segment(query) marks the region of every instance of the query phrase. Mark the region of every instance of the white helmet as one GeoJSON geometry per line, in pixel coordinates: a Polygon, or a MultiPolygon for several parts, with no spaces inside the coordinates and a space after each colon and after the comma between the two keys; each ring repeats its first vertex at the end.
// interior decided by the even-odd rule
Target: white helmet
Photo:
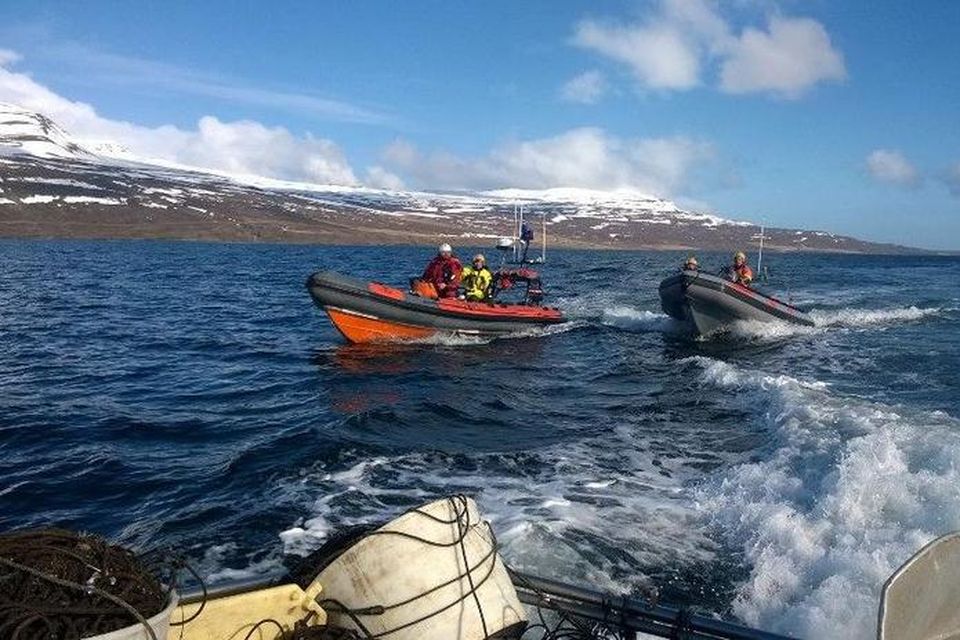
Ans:
{"type": "Polygon", "coordinates": [[[442,254],[443,253],[452,253],[452,248],[449,244],[445,243],[439,245],[438,249],[438,253],[442,254]]]}

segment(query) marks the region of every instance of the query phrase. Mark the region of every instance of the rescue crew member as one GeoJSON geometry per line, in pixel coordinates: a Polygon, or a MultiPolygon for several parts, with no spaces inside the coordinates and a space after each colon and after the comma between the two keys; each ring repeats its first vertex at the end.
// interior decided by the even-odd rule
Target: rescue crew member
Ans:
{"type": "Polygon", "coordinates": [[[455,298],[459,287],[463,268],[460,262],[453,254],[452,246],[444,242],[438,248],[438,253],[425,268],[421,280],[431,283],[435,288],[440,298],[455,298]]]}
{"type": "Polygon", "coordinates": [[[738,251],[734,254],[733,261],[733,265],[731,273],[731,280],[739,284],[750,287],[753,279],[753,272],[747,263],[746,256],[743,251],[738,251]]]}
{"type": "Polygon", "coordinates": [[[530,244],[534,240],[534,235],[533,231],[526,222],[523,222],[521,228],[520,238],[522,246],[522,254],[520,262],[522,264],[527,262],[527,254],[530,244]]]}
{"type": "Polygon", "coordinates": [[[465,298],[469,301],[485,301],[489,296],[490,292],[489,290],[493,279],[493,275],[490,270],[486,267],[485,258],[481,253],[473,257],[472,266],[467,266],[463,268],[462,275],[462,285],[465,290],[465,298]]]}
{"type": "Polygon", "coordinates": [[[699,271],[699,264],[697,258],[693,255],[689,255],[683,265],[681,270],[688,270],[699,271]]]}

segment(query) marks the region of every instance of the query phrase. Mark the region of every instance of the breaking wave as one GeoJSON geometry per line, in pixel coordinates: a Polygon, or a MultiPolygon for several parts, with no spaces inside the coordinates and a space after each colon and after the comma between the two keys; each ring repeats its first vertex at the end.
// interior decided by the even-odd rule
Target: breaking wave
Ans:
{"type": "Polygon", "coordinates": [[[671,330],[675,325],[674,321],[666,314],[637,309],[625,306],[618,306],[608,309],[604,309],[600,320],[601,324],[630,331],[654,331],[659,332],[671,330]]]}
{"type": "Polygon", "coordinates": [[[628,427],[611,436],[549,446],[534,450],[464,455],[427,452],[359,459],[340,470],[316,469],[301,480],[317,498],[310,509],[312,515],[296,522],[279,534],[285,554],[303,555],[320,545],[332,532],[352,524],[381,521],[396,515],[399,511],[456,492],[468,493],[477,499],[484,517],[493,525],[506,560],[515,568],[558,579],[576,577],[608,592],[629,593],[647,589],[653,582],[647,571],[666,565],[675,571],[695,563],[707,567],[715,558],[717,545],[710,539],[701,517],[685,495],[682,459],[659,460],[654,452],[632,446],[636,436],[628,427]]]}
{"type": "Polygon", "coordinates": [[[819,326],[828,327],[856,327],[876,325],[891,324],[921,320],[927,317],[937,315],[945,311],[942,307],[922,308],[915,306],[887,309],[866,309],[846,308],[835,310],[813,310],[809,314],[819,326]]]}
{"type": "Polygon", "coordinates": [[[792,337],[816,334],[835,329],[852,329],[889,326],[918,321],[944,313],[949,310],[938,307],[921,308],[914,306],[885,309],[869,309],[845,308],[830,310],[812,310],[807,314],[817,323],[813,326],[799,325],[781,321],[772,321],[766,322],[754,320],[738,321],[732,325],[730,333],[734,338],[748,340],[775,340],[792,337]]]}
{"type": "Polygon", "coordinates": [[[407,341],[408,345],[428,345],[446,347],[462,347],[488,344],[497,338],[486,336],[478,336],[466,334],[452,333],[437,333],[432,335],[407,341]]]}
{"type": "Polygon", "coordinates": [[[960,420],[942,412],[922,412],[833,394],[826,383],[740,370],[729,364],[707,358],[690,358],[702,368],[702,383],[735,393],[770,432],[771,441],[762,460],[735,466],[699,488],[700,505],[731,544],[740,545],[751,569],[733,602],[734,613],[749,625],[810,638],[874,638],[880,589],[886,578],[921,546],[941,534],[960,527],[960,420]]]}
{"type": "MultiPolygon", "coordinates": [[[[727,335],[737,340],[760,341],[778,340],[798,336],[817,334],[830,329],[852,329],[875,326],[888,326],[917,321],[942,314],[951,310],[940,307],[924,307],[911,306],[885,309],[869,309],[845,308],[830,310],[813,310],[808,313],[815,323],[814,327],[779,321],[744,320],[733,323],[727,335]]],[[[682,330],[682,326],[664,313],[622,305],[616,305],[593,311],[593,318],[602,325],[633,332],[651,332],[672,333],[682,330]]],[[[583,307],[576,310],[582,316],[588,313],[583,307]]]]}
{"type": "Polygon", "coordinates": [[[774,341],[790,337],[808,335],[824,331],[824,327],[799,325],[782,321],[772,321],[744,320],[733,323],[728,334],[737,340],[754,341],[774,341]]]}
{"type": "Polygon", "coordinates": [[[495,336],[483,336],[452,332],[439,332],[427,337],[409,340],[405,344],[445,347],[465,347],[485,345],[498,340],[527,339],[555,335],[578,329],[586,325],[585,321],[572,320],[568,322],[495,336]]]}

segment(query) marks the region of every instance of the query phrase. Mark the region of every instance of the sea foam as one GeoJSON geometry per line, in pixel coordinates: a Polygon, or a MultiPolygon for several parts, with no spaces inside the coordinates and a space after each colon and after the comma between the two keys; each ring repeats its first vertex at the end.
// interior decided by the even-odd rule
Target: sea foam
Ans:
{"type": "Polygon", "coordinates": [[[733,610],[744,622],[766,629],[811,638],[874,638],[880,588],[889,575],[925,543],[943,533],[960,528],[960,420],[941,412],[922,412],[836,395],[824,383],[740,370],[727,363],[698,357],[703,382],[743,396],[773,435],[770,451],[760,460],[737,466],[704,483],[699,490],[700,506],[732,543],[740,545],[751,569],[733,604],[733,610]]]}
{"type": "Polygon", "coordinates": [[[676,323],[666,314],[624,306],[617,306],[608,309],[604,309],[601,318],[601,324],[629,331],[643,332],[648,331],[657,331],[662,332],[670,330],[676,323]]]}

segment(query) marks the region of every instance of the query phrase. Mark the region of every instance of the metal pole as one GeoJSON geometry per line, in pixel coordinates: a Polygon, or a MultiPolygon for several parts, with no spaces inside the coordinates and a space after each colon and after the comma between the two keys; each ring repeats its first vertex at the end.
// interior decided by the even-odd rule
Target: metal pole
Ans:
{"type": "Polygon", "coordinates": [[[520,242],[522,245],[522,252],[519,260],[521,264],[522,264],[526,257],[527,253],[527,241],[522,239],[524,222],[524,211],[523,204],[520,204],[519,213],[519,220],[518,235],[521,239],[520,242]]]}
{"type": "Polygon", "coordinates": [[[521,602],[531,605],[588,618],[629,631],[639,631],[667,638],[681,638],[697,640],[790,640],[787,636],[779,635],[700,615],[690,613],[684,609],[664,605],[652,604],[639,600],[607,595],[587,589],[511,571],[511,577],[517,589],[521,602]]]}
{"type": "Polygon", "coordinates": [[[765,236],[764,225],[761,225],[760,236],[759,254],[758,257],[757,270],[758,278],[762,272],[761,270],[763,253],[763,244],[765,236]]]}
{"type": "Polygon", "coordinates": [[[518,258],[518,248],[517,243],[519,239],[519,229],[518,206],[515,201],[513,209],[514,220],[513,221],[513,262],[515,263],[518,258]]]}
{"type": "Polygon", "coordinates": [[[546,240],[546,214],[541,214],[542,226],[542,239],[541,262],[543,264],[545,264],[546,240]]]}

